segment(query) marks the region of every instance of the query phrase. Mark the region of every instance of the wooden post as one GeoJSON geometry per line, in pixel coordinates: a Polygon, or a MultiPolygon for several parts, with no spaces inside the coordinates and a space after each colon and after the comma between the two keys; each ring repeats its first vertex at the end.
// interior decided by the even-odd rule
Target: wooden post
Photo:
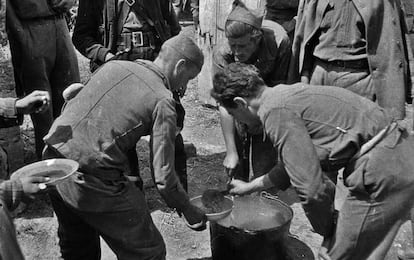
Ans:
{"type": "MultiPolygon", "coordinates": [[[[224,43],[225,39],[224,28],[225,22],[230,11],[231,11],[233,0],[200,0],[199,6],[200,10],[200,29],[198,37],[198,45],[202,50],[205,57],[204,65],[198,77],[198,99],[205,104],[214,106],[216,105],[214,101],[210,96],[210,90],[212,89],[213,65],[212,57],[213,49],[216,45],[224,43]]],[[[243,0],[247,7],[254,9],[259,8],[263,10],[265,1],[263,0],[243,0]]]]}

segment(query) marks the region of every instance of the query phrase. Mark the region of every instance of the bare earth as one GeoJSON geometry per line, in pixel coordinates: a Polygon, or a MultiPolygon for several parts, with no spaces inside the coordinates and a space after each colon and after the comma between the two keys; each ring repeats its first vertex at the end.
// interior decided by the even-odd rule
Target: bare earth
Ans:
{"type": "MultiPolygon", "coordinates": [[[[188,91],[183,103],[186,109],[186,124],[183,133],[184,139],[191,142],[196,146],[198,156],[188,159],[189,185],[189,191],[190,197],[200,195],[206,188],[223,188],[226,179],[223,173],[222,161],[224,157],[224,144],[219,123],[217,110],[204,107],[197,99],[197,83],[195,79],[190,83],[188,91]]],[[[145,192],[154,222],[163,235],[167,248],[167,259],[211,259],[209,231],[196,232],[188,229],[176,213],[166,207],[156,190],[149,173],[148,156],[148,145],[146,141],[140,141],[137,147],[140,157],[140,166],[144,181],[145,192]]],[[[23,251],[28,260],[37,260],[60,259],[59,254],[58,240],[56,235],[57,227],[57,222],[46,196],[42,195],[29,205],[26,211],[16,216],[15,221],[18,238],[23,251]]],[[[313,232],[292,190],[279,194],[280,198],[288,203],[294,209],[294,216],[290,230],[292,234],[305,242],[315,254],[321,241],[321,237],[313,232]]],[[[25,163],[32,162],[34,157],[33,136],[33,129],[29,118],[26,118],[25,122],[21,128],[23,140],[25,144],[25,163]]],[[[412,243],[412,235],[410,222],[406,222],[402,227],[395,241],[387,259],[396,259],[396,250],[412,243]]],[[[4,58],[0,63],[1,69],[0,77],[3,95],[9,95],[13,86],[12,71],[9,58],[4,58]]],[[[83,82],[89,77],[87,61],[79,55],[80,66],[83,82]]],[[[110,260],[116,258],[108,247],[103,243],[102,250],[103,254],[102,259],[110,260]]]]}

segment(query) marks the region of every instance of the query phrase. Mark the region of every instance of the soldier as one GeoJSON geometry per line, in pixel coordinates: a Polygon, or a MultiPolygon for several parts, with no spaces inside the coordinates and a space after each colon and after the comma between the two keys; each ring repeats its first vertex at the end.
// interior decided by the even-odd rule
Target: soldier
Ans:
{"type": "MultiPolygon", "coordinates": [[[[285,83],[291,54],[290,41],[285,31],[282,26],[272,21],[265,20],[262,25],[262,17],[257,14],[257,10],[250,10],[241,2],[235,1],[232,9],[225,23],[225,32],[228,42],[214,49],[213,58],[215,72],[223,70],[228,65],[237,61],[249,64],[254,64],[259,70],[266,83],[271,86],[281,83],[285,83]]],[[[250,156],[254,176],[259,176],[267,172],[274,164],[275,161],[267,158],[274,158],[275,152],[272,147],[272,144],[267,141],[263,141],[262,130],[259,122],[255,125],[248,126],[234,121],[233,117],[220,107],[221,124],[227,151],[223,165],[229,170],[229,174],[241,179],[248,180],[250,171],[249,162],[250,156]],[[252,150],[251,156],[250,149],[252,150]]]]}
{"type": "Polygon", "coordinates": [[[233,180],[230,184],[232,194],[242,195],[272,187],[285,189],[292,185],[298,194],[306,214],[314,230],[324,237],[320,255],[321,259],[343,260],[366,259],[384,259],[400,227],[413,205],[414,187],[414,160],[414,140],[390,113],[373,102],[347,90],[328,86],[313,86],[302,83],[291,85],[282,85],[272,88],[267,87],[253,66],[241,64],[231,64],[225,71],[215,76],[212,96],[237,119],[247,124],[254,123],[259,119],[262,123],[267,137],[278,151],[278,165],[266,174],[247,183],[240,180],[233,180]],[[334,198],[335,186],[322,171],[327,172],[344,168],[343,181],[349,192],[338,215],[334,210],[334,198]]]}
{"type": "Polygon", "coordinates": [[[404,31],[404,18],[399,0],[345,1],[341,0],[323,1],[308,1],[302,0],[299,6],[292,58],[289,82],[295,82],[299,81],[316,85],[327,85],[345,88],[378,103],[382,107],[392,110],[397,119],[403,119],[405,115],[405,102],[411,102],[411,90],[409,84],[409,73],[407,48],[404,31]]]}
{"type": "Polygon", "coordinates": [[[57,190],[50,192],[51,201],[59,222],[59,233],[61,251],[63,259],[100,259],[99,236],[102,236],[119,259],[165,259],[165,247],[162,237],[153,223],[142,191],[134,186],[124,175],[127,170],[127,152],[134,147],[142,136],[151,135],[150,147],[152,175],[157,188],[168,205],[182,213],[191,227],[198,230],[205,228],[205,215],[195,207],[190,204],[188,196],[177,178],[174,168],[174,144],[177,132],[175,101],[172,94],[184,95],[187,83],[199,73],[203,64],[203,54],[191,39],[180,34],[165,42],[154,62],[144,60],[128,61],[111,61],[100,68],[74,98],[67,103],[61,115],[55,122],[45,140],[47,147],[44,154],[45,158],[63,157],[75,160],[79,163],[79,172],[65,182],[57,186],[57,190]]]}
{"type": "Polygon", "coordinates": [[[72,83],[80,81],[77,58],[72,44],[64,15],[73,5],[74,0],[29,0],[25,1],[13,0],[7,0],[6,13],[6,27],[10,45],[16,85],[16,92],[19,97],[26,95],[35,90],[44,90],[49,92],[51,97],[51,108],[44,113],[31,114],[35,135],[36,155],[40,160],[44,144],[42,138],[48,131],[54,119],[59,116],[64,101],[62,95],[65,88],[72,83]]]}
{"type": "MultiPolygon", "coordinates": [[[[166,0],[145,1],[139,0],[80,0],[77,19],[73,35],[73,42],[78,51],[91,60],[91,70],[93,71],[100,66],[109,60],[130,60],[143,59],[153,61],[160,50],[162,43],[171,37],[178,34],[181,29],[170,1],[166,0]]],[[[187,189],[187,180],[186,155],[182,136],[179,134],[176,139],[176,171],[185,189],[187,189]]],[[[128,154],[130,169],[129,175],[131,180],[136,180],[138,186],[142,187],[142,181],[139,176],[139,171],[138,160],[135,147],[133,147],[128,154]]],[[[180,97],[175,96],[176,104],[176,109],[178,112],[178,120],[177,124],[179,128],[183,128],[183,123],[185,111],[180,102],[180,97]]]]}
{"type": "MultiPolygon", "coordinates": [[[[28,195],[36,193],[41,190],[39,183],[49,181],[44,177],[26,177],[15,180],[4,180],[8,176],[7,167],[7,155],[0,146],[0,235],[0,259],[8,259],[19,260],[24,258],[17,241],[15,229],[13,222],[10,215],[10,211],[14,210],[19,204],[26,193],[28,195]]],[[[22,114],[38,113],[45,112],[50,104],[50,97],[48,92],[44,91],[34,91],[22,99],[12,98],[0,98],[0,128],[8,127],[20,124],[23,118],[22,114]]]]}
{"type": "Polygon", "coordinates": [[[266,13],[264,18],[267,20],[271,20],[276,22],[283,26],[289,36],[290,40],[293,41],[295,27],[296,23],[295,16],[297,15],[299,0],[266,0],[266,13]]]}

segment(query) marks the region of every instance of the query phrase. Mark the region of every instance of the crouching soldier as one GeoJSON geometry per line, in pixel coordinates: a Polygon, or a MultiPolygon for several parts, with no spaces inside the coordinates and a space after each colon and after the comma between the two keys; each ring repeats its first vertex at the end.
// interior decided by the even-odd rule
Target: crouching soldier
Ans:
{"type": "Polygon", "coordinates": [[[345,89],[326,86],[313,86],[302,83],[291,85],[279,85],[273,88],[267,87],[253,66],[232,63],[224,72],[215,75],[212,96],[235,118],[248,125],[260,119],[267,137],[278,151],[278,165],[266,174],[250,182],[235,180],[231,182],[231,193],[241,195],[275,186],[280,189],[285,189],[291,184],[298,193],[307,216],[314,230],[325,238],[320,253],[322,259],[384,259],[400,226],[404,221],[412,206],[414,193],[414,163],[412,159],[414,155],[413,137],[390,116],[388,112],[373,102],[345,89]],[[349,192],[337,217],[334,208],[334,196],[335,186],[322,172],[344,168],[343,177],[344,183],[349,192]]]}
{"type": "Polygon", "coordinates": [[[67,102],[62,114],[55,122],[45,140],[47,147],[44,153],[44,158],[63,157],[79,162],[79,172],[50,192],[51,201],[59,222],[59,235],[62,258],[67,259],[100,259],[99,236],[102,236],[119,259],[165,259],[165,245],[160,233],[154,225],[142,191],[126,178],[125,174],[128,170],[128,152],[139,140],[141,136],[151,135],[151,163],[154,182],[168,206],[175,208],[183,214],[190,227],[197,229],[205,229],[205,215],[189,203],[189,199],[177,177],[174,168],[174,145],[177,131],[174,93],[181,95],[185,94],[187,82],[199,73],[203,64],[203,54],[191,39],[183,35],[179,34],[164,43],[157,58],[152,62],[144,60],[128,61],[111,61],[100,68],[92,77],[85,87],[72,99],[67,102]]]}
{"type": "MultiPolygon", "coordinates": [[[[277,84],[286,82],[289,63],[291,55],[291,46],[290,41],[285,31],[282,26],[272,21],[265,20],[262,25],[262,18],[257,12],[257,10],[250,10],[242,3],[236,0],[225,24],[225,33],[228,41],[214,49],[213,60],[216,72],[221,71],[230,64],[238,61],[243,63],[255,65],[259,70],[260,74],[269,86],[274,86],[277,84]]],[[[249,178],[250,166],[249,158],[251,158],[252,171],[255,176],[259,176],[265,173],[274,166],[274,158],[275,152],[270,142],[263,141],[262,130],[260,123],[247,127],[245,124],[235,121],[231,115],[228,115],[225,109],[220,108],[221,125],[226,146],[226,156],[223,164],[235,178],[247,180],[249,178]]]]}

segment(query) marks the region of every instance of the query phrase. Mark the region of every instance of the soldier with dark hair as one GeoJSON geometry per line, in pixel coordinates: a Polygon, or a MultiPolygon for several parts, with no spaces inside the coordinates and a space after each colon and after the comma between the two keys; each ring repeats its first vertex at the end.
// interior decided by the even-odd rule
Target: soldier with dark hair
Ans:
{"type": "Polygon", "coordinates": [[[317,86],[300,83],[292,85],[279,85],[273,88],[267,87],[254,66],[239,63],[230,65],[227,69],[214,76],[212,95],[232,116],[248,125],[259,120],[263,126],[265,134],[277,151],[278,164],[264,175],[249,182],[234,179],[230,184],[230,193],[240,195],[252,193],[271,187],[284,190],[292,185],[300,198],[303,208],[315,232],[325,237],[320,252],[320,259],[344,260],[369,259],[384,259],[399,229],[413,205],[414,187],[414,138],[390,113],[373,102],[346,89],[328,86],[317,86]],[[339,214],[334,208],[335,184],[323,173],[337,170],[344,168],[343,181],[348,191],[339,214]]]}

